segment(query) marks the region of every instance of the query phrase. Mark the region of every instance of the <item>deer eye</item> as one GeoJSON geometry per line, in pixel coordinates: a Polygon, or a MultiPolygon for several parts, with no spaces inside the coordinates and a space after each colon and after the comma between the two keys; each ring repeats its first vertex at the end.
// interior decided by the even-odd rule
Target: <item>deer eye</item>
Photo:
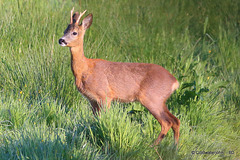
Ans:
{"type": "Polygon", "coordinates": [[[77,32],[73,32],[73,35],[77,35],[77,32]]]}

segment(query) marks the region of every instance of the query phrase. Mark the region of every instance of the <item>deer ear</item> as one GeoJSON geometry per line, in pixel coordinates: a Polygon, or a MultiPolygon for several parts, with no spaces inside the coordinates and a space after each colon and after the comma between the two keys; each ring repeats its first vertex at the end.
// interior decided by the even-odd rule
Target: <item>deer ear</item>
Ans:
{"type": "Polygon", "coordinates": [[[84,29],[85,30],[89,28],[91,26],[93,18],[93,14],[92,16],[91,12],[88,16],[83,19],[82,24],[82,25],[84,29]]]}

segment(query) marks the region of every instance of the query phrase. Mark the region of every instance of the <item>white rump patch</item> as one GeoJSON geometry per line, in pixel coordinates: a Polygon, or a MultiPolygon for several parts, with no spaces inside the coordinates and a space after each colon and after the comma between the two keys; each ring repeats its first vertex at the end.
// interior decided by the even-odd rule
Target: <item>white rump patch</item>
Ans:
{"type": "Polygon", "coordinates": [[[172,88],[172,92],[174,92],[177,88],[178,90],[179,84],[179,82],[177,80],[174,84],[173,82],[172,88]]]}

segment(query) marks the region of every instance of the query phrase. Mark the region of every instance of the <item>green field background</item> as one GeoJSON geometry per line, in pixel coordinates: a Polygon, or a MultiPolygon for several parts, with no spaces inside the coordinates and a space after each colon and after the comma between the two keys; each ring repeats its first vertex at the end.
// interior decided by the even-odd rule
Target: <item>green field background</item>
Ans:
{"type": "Polygon", "coordinates": [[[240,154],[240,62],[240,0],[143,0],[139,1],[135,0],[83,0],[79,1],[73,0],[0,0],[0,159],[33,159],[37,160],[46,159],[124,159],[146,159],[150,160],[161,159],[165,160],[182,159],[240,159],[240,154]],[[99,58],[117,62],[139,62],[159,64],[171,72],[180,81],[180,87],[167,102],[169,110],[181,120],[180,139],[178,147],[174,146],[173,131],[169,131],[167,135],[160,145],[150,148],[162,128],[149,112],[137,102],[129,104],[113,103],[110,109],[102,112],[100,118],[94,117],[88,102],[76,89],[70,63],[70,52],[68,48],[61,47],[58,42],[70,20],[70,10],[74,7],[78,12],[87,9],[87,13],[93,13],[93,23],[86,33],[84,41],[85,56],[89,58],[99,58]]]}

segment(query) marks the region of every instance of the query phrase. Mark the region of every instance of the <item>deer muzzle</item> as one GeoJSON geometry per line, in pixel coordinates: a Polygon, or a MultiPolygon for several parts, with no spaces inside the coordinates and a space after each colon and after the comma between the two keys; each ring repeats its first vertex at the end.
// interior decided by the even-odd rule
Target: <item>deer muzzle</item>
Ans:
{"type": "Polygon", "coordinates": [[[68,43],[64,40],[66,39],[60,38],[59,40],[59,44],[62,46],[66,46],[67,44],[68,43]]]}

